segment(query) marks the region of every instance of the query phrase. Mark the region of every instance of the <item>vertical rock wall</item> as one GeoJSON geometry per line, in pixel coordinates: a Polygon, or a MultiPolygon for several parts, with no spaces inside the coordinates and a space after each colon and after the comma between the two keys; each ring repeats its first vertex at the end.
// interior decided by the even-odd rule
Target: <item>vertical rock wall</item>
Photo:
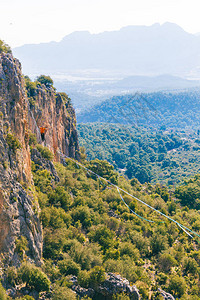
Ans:
{"type": "Polygon", "coordinates": [[[41,142],[41,138],[40,134],[39,127],[47,127],[48,129],[45,135],[45,144],[54,154],[58,161],[59,157],[58,152],[60,151],[66,155],[74,158],[79,159],[79,153],[78,138],[76,128],[76,123],[75,112],[73,108],[70,104],[64,102],[60,94],[55,92],[53,87],[48,88],[42,85],[36,89],[36,93],[34,97],[35,102],[34,106],[30,106],[29,115],[29,127],[31,131],[35,133],[39,142],[41,142]]]}
{"type": "Polygon", "coordinates": [[[16,240],[25,235],[28,242],[29,251],[28,254],[39,264],[41,259],[42,249],[42,232],[38,216],[38,205],[28,189],[31,185],[32,181],[30,153],[28,143],[28,102],[26,97],[20,63],[10,54],[1,53],[0,56],[0,252],[4,253],[5,257],[8,261],[12,260],[17,263],[18,259],[18,255],[16,252],[16,240]]]}
{"type": "Polygon", "coordinates": [[[43,84],[36,89],[35,101],[35,105],[30,106],[24,86],[24,82],[19,61],[10,54],[0,53],[0,251],[8,261],[12,261],[18,264],[18,255],[16,251],[16,240],[23,236],[27,238],[29,250],[27,254],[38,264],[41,264],[42,248],[42,229],[39,220],[39,207],[36,199],[34,199],[34,188],[32,179],[31,168],[30,150],[28,144],[30,131],[36,134],[38,143],[41,143],[41,137],[39,127],[44,125],[48,127],[45,144],[55,155],[55,159],[59,160],[58,150],[67,155],[79,159],[79,154],[78,141],[77,137],[75,113],[71,105],[63,102],[61,96],[55,92],[54,88],[46,88],[43,84]]]}

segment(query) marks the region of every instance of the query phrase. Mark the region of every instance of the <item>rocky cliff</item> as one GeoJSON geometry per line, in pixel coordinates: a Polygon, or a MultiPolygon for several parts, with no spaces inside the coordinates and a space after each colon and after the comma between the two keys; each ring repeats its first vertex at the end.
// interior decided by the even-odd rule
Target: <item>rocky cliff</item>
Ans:
{"type": "Polygon", "coordinates": [[[79,153],[78,140],[76,128],[76,123],[75,112],[73,108],[69,102],[65,102],[62,98],[61,94],[55,92],[55,89],[52,87],[47,87],[43,84],[36,87],[34,94],[34,104],[29,105],[29,127],[32,132],[36,134],[38,142],[42,143],[39,127],[47,127],[47,131],[45,135],[45,143],[48,147],[54,154],[55,157],[58,161],[59,157],[58,152],[61,152],[68,156],[73,157],[79,160],[79,153]]]}
{"type": "Polygon", "coordinates": [[[18,60],[13,57],[11,53],[0,53],[0,54],[0,163],[0,251],[6,261],[13,260],[17,265],[19,255],[16,245],[24,235],[28,243],[29,256],[34,259],[37,264],[41,264],[42,246],[42,231],[38,216],[39,208],[37,201],[34,197],[34,189],[31,171],[31,163],[29,143],[29,136],[31,131],[36,134],[38,143],[41,143],[41,137],[39,127],[45,124],[48,128],[45,144],[55,155],[55,160],[59,160],[58,150],[69,156],[79,158],[75,113],[70,104],[64,103],[60,94],[56,93],[53,87],[47,89],[44,85],[41,85],[35,90],[34,105],[30,106],[25,88],[24,79],[21,70],[21,66],[18,60]]]}

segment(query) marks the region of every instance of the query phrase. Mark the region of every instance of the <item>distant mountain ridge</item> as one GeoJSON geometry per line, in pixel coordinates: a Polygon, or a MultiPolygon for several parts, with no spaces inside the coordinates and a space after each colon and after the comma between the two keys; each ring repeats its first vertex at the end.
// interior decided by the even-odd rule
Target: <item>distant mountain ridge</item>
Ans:
{"type": "Polygon", "coordinates": [[[102,72],[118,72],[125,75],[148,75],[171,74],[180,76],[189,75],[198,75],[200,64],[200,36],[191,34],[186,32],[176,24],[168,23],[164,23],[163,25],[157,24],[150,26],[129,26],[116,31],[105,32],[97,34],[91,34],[86,31],[74,32],[66,36],[59,42],[53,42],[34,45],[26,45],[13,49],[14,54],[22,61],[24,68],[24,72],[28,74],[40,70],[40,72],[66,72],[86,70],[90,70],[102,72]]]}

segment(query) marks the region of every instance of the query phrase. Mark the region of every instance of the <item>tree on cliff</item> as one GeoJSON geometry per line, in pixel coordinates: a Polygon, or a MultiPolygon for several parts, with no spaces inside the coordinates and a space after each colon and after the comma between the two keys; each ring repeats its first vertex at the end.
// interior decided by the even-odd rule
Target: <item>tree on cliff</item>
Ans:
{"type": "Polygon", "coordinates": [[[41,75],[37,77],[37,82],[41,82],[39,83],[46,85],[44,86],[49,87],[53,86],[53,81],[51,77],[49,76],[43,75],[41,75]]]}
{"type": "Polygon", "coordinates": [[[5,41],[0,40],[0,53],[3,52],[8,53],[12,53],[11,48],[5,43],[3,42],[5,41]]]}

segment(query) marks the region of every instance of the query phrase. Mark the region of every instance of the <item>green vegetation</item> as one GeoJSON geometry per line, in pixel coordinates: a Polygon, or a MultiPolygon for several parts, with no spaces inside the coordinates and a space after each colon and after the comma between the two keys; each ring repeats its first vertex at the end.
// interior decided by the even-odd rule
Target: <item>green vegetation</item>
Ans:
{"type": "Polygon", "coordinates": [[[65,92],[61,92],[59,93],[61,97],[64,102],[64,103],[69,104],[71,104],[71,99],[65,92]]]}
{"type": "Polygon", "coordinates": [[[193,177],[195,178],[190,178],[189,180],[185,180],[183,184],[180,186],[176,188],[175,193],[176,197],[181,200],[181,204],[190,208],[195,208],[199,210],[200,208],[200,174],[198,174],[193,177]]]}
{"type": "MultiPolygon", "coordinates": [[[[155,222],[149,223],[132,214],[122,201],[116,189],[78,166],[66,158],[66,166],[56,163],[56,169],[60,178],[60,182],[55,182],[49,171],[39,169],[33,165],[34,180],[41,209],[40,217],[44,231],[44,245],[43,254],[45,263],[42,271],[32,265],[26,264],[17,271],[20,275],[7,275],[9,282],[16,282],[19,278],[31,288],[36,286],[37,290],[48,290],[49,282],[45,275],[50,279],[53,289],[53,299],[77,299],[71,289],[70,275],[76,275],[81,286],[86,288],[91,287],[95,290],[98,285],[105,280],[105,272],[119,273],[138,287],[143,298],[147,299],[151,293],[156,299],[158,286],[177,297],[186,297],[183,299],[197,299],[200,295],[199,283],[200,270],[199,266],[200,258],[200,251],[197,239],[192,239],[175,224],[165,219],[129,196],[122,193],[123,198],[137,214],[155,222]]],[[[190,210],[184,206],[181,197],[180,186],[175,193],[170,195],[168,189],[158,184],[154,186],[149,184],[141,185],[137,179],[127,180],[116,172],[110,164],[104,161],[95,160],[90,162],[84,161],[85,166],[111,181],[115,182],[122,188],[193,230],[200,232],[199,214],[198,207],[193,205],[190,210]]],[[[185,193],[194,188],[193,195],[200,180],[196,175],[190,182],[185,182],[185,193]]],[[[116,295],[115,299],[129,299],[126,294],[116,295]]],[[[12,270],[12,274],[17,273],[12,270]]]]}
{"type": "Polygon", "coordinates": [[[4,41],[0,40],[0,54],[1,52],[8,53],[12,53],[10,46],[5,43],[4,41]]]}
{"type": "Polygon", "coordinates": [[[25,76],[24,76],[26,88],[28,97],[34,97],[36,93],[37,82],[35,81],[36,82],[31,81],[31,80],[27,75],[25,76]]]}
{"type": "Polygon", "coordinates": [[[181,92],[165,92],[143,93],[137,93],[133,95],[124,95],[116,96],[92,107],[91,109],[84,112],[78,116],[78,123],[99,122],[121,124],[134,126],[136,128],[144,125],[147,128],[160,129],[160,128],[184,130],[188,129],[198,130],[200,126],[200,121],[199,117],[200,109],[200,104],[199,100],[200,96],[200,90],[195,91],[181,92]]]}
{"type": "Polygon", "coordinates": [[[48,149],[48,147],[43,146],[39,144],[37,146],[37,150],[41,153],[42,157],[47,159],[51,161],[53,160],[54,156],[52,152],[48,149]]]}
{"type": "Polygon", "coordinates": [[[27,239],[23,236],[20,237],[20,238],[16,240],[16,246],[15,251],[21,256],[25,255],[23,254],[28,250],[27,243],[28,245],[27,239]]]}
{"type": "Polygon", "coordinates": [[[79,142],[81,146],[85,147],[88,160],[93,160],[94,158],[105,159],[113,165],[115,169],[128,176],[128,178],[136,178],[142,183],[146,182],[166,184],[171,186],[181,182],[185,178],[200,172],[200,146],[198,134],[192,131],[187,132],[185,131],[159,130],[147,129],[143,127],[136,129],[132,126],[116,124],[109,124],[97,123],[93,124],[78,124],[79,142]]]}
{"type": "Polygon", "coordinates": [[[39,292],[44,291],[48,291],[50,287],[50,282],[46,275],[38,268],[31,264],[27,263],[23,263],[20,268],[18,272],[19,272],[19,278],[31,289],[33,289],[39,292]]]}
{"type": "Polygon", "coordinates": [[[13,134],[9,133],[8,132],[6,139],[7,142],[10,150],[12,150],[15,154],[17,150],[17,149],[21,149],[21,143],[19,141],[13,134]]]}
{"type": "MultiPolygon", "coordinates": [[[[74,300],[78,298],[72,290],[71,276],[77,276],[78,283],[81,287],[93,289],[96,297],[99,285],[105,281],[108,272],[119,274],[127,279],[138,288],[143,299],[160,299],[158,288],[165,290],[178,298],[191,300],[200,299],[200,239],[191,232],[192,238],[180,227],[124,192],[119,193],[114,184],[183,225],[200,234],[199,204],[200,194],[200,174],[195,176],[180,183],[182,178],[199,172],[200,146],[199,135],[193,132],[188,135],[187,131],[174,132],[161,127],[151,131],[144,127],[136,128],[132,126],[96,124],[79,124],[80,143],[85,147],[89,160],[88,162],[83,148],[81,148],[81,158],[86,170],[67,158],[63,164],[54,163],[59,179],[54,179],[53,173],[32,162],[32,171],[35,188],[34,195],[38,200],[40,207],[40,220],[42,224],[44,241],[43,254],[44,265],[40,268],[28,262],[23,261],[28,250],[26,238],[21,237],[16,240],[16,251],[21,257],[22,265],[17,267],[9,266],[5,273],[5,279],[11,286],[22,285],[31,290],[35,290],[39,293],[48,291],[52,286],[52,300],[67,299],[74,300]],[[168,188],[164,183],[171,185],[176,184],[176,188],[168,188]],[[87,172],[88,168],[95,173],[87,172]],[[99,176],[108,180],[103,180],[99,176]]],[[[29,145],[36,148],[45,159],[53,160],[53,155],[48,148],[37,144],[36,136],[29,134],[29,145]]],[[[7,141],[10,148],[16,151],[17,147],[13,136],[8,134],[7,141]]],[[[29,97],[35,97],[34,92],[35,86],[26,78],[29,86],[27,90],[29,97]]],[[[115,295],[112,300],[126,300],[130,299],[127,293],[115,295]]],[[[4,295],[4,290],[0,285],[0,294],[4,295]]]]}
{"type": "Polygon", "coordinates": [[[29,133],[29,145],[30,147],[35,146],[39,143],[37,143],[37,139],[36,135],[30,132],[29,133]]]}
{"type": "Polygon", "coordinates": [[[36,80],[38,82],[45,85],[48,89],[48,87],[53,87],[53,81],[51,77],[49,76],[43,75],[41,75],[37,77],[36,80]]]}
{"type": "MultiPolygon", "coordinates": [[[[32,264],[23,262],[21,267],[17,268],[10,266],[7,271],[7,281],[12,285],[23,283],[30,289],[35,289],[39,292],[48,291],[51,283],[53,290],[52,299],[77,299],[75,295],[70,288],[72,284],[70,280],[72,275],[77,276],[78,283],[83,287],[96,289],[106,279],[106,272],[118,273],[137,286],[143,299],[148,299],[150,293],[155,299],[159,299],[158,287],[169,292],[178,298],[191,300],[200,297],[199,279],[200,275],[200,251],[198,238],[191,239],[182,229],[122,192],[122,196],[128,205],[139,215],[154,222],[150,223],[132,214],[121,199],[117,189],[80,167],[67,158],[64,166],[60,163],[55,164],[60,181],[54,181],[53,177],[49,171],[40,169],[33,163],[33,176],[38,200],[41,208],[40,219],[43,225],[44,239],[44,247],[43,251],[44,263],[41,270],[32,264]]],[[[83,161],[85,166],[137,197],[194,231],[200,234],[200,228],[198,198],[198,187],[200,183],[200,175],[195,176],[176,189],[175,193],[169,191],[165,186],[147,184],[141,185],[137,179],[126,180],[123,176],[119,175],[108,162],[97,160],[89,161],[83,161]],[[193,202],[188,204],[182,196],[191,192],[194,197],[193,202]]],[[[21,237],[16,244],[19,252],[24,253],[26,249],[26,242],[21,237]]],[[[126,293],[117,295],[112,299],[130,299],[126,293]]]]}

